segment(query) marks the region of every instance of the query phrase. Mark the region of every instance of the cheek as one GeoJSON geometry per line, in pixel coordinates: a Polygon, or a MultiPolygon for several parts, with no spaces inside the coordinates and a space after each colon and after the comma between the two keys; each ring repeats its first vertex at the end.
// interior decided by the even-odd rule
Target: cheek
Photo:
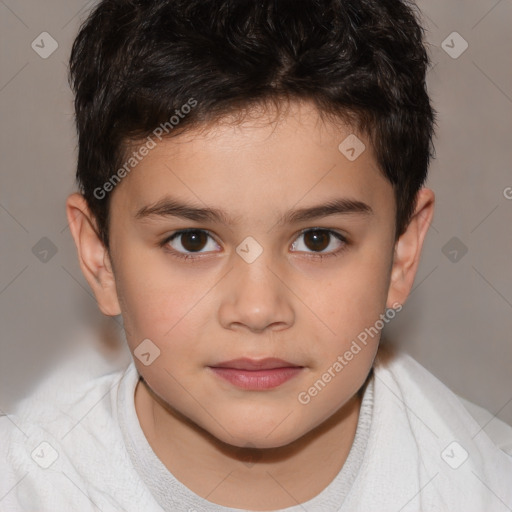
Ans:
{"type": "MultiPolygon", "coordinates": [[[[335,272],[331,272],[329,278],[325,280],[322,293],[310,295],[311,302],[307,304],[323,322],[318,322],[320,330],[318,348],[328,352],[331,358],[336,354],[341,353],[350,346],[351,342],[367,329],[375,325],[380,316],[385,310],[389,276],[389,261],[370,252],[366,254],[354,254],[347,264],[339,267],[335,272]],[[332,343],[324,343],[329,339],[332,343]]],[[[378,341],[379,336],[368,337],[368,342],[378,341]]]]}
{"type": "Polygon", "coordinates": [[[149,279],[142,279],[140,275],[135,279],[125,281],[123,288],[122,311],[128,345],[134,356],[134,361],[140,372],[153,390],[163,397],[171,391],[178,392],[180,387],[177,383],[190,387],[196,378],[204,356],[194,336],[201,328],[197,321],[204,313],[204,302],[200,300],[205,290],[191,287],[185,282],[176,280],[153,279],[146,275],[149,279]],[[149,364],[145,364],[141,354],[151,353],[149,364]],[[177,382],[169,376],[171,373],[177,382]]]}
{"type": "Polygon", "coordinates": [[[126,329],[131,338],[131,342],[135,343],[145,338],[153,340],[158,344],[165,344],[165,340],[175,337],[178,333],[181,337],[191,330],[190,324],[201,305],[201,299],[205,292],[205,285],[199,278],[191,279],[167,265],[158,258],[151,262],[146,258],[144,264],[135,257],[124,259],[118,270],[116,278],[118,294],[126,329]]]}

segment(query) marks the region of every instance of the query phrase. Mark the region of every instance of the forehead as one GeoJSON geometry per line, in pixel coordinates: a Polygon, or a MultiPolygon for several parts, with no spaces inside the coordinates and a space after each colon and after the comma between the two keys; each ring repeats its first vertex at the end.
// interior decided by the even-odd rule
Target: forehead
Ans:
{"type": "Polygon", "coordinates": [[[394,209],[392,187],[378,168],[373,149],[364,135],[356,132],[349,126],[340,122],[322,120],[314,106],[306,103],[292,103],[284,112],[252,111],[242,121],[227,117],[209,125],[183,132],[179,135],[159,141],[155,139],[155,145],[118,186],[112,199],[112,208],[118,202],[134,214],[145,206],[156,203],[166,195],[191,200],[199,205],[220,208],[241,219],[246,215],[281,210],[295,205],[302,206],[339,197],[363,201],[378,210],[394,209]]]}

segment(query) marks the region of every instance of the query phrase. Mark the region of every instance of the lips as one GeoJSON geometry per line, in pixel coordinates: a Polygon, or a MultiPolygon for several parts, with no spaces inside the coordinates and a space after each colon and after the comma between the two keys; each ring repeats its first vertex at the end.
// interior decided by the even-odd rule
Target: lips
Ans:
{"type": "Polygon", "coordinates": [[[243,358],[217,363],[208,367],[216,376],[241,389],[247,390],[258,391],[269,390],[280,386],[298,375],[304,370],[304,366],[299,366],[284,360],[275,358],[267,358],[258,360],[246,358],[243,358]]]}
{"type": "Polygon", "coordinates": [[[278,368],[300,368],[301,366],[292,363],[278,358],[267,358],[258,360],[247,358],[241,358],[214,364],[209,366],[213,368],[227,368],[250,371],[265,370],[270,370],[278,368]]]}

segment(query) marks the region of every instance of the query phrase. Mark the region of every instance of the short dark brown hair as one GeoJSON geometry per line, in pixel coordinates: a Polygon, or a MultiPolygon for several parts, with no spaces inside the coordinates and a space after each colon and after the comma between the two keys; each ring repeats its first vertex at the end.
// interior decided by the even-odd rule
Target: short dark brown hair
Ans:
{"type": "Polygon", "coordinates": [[[169,128],[164,135],[169,137],[236,111],[242,112],[250,106],[296,99],[313,101],[320,113],[336,116],[367,135],[374,149],[380,169],[393,186],[396,200],[396,239],[403,233],[414,210],[417,192],[426,180],[429,162],[434,150],[432,142],[435,113],[430,103],[425,81],[429,60],[416,7],[404,0],[101,0],[83,23],[73,45],[70,59],[69,80],[74,92],[78,146],[77,182],[98,224],[100,236],[108,250],[109,196],[98,198],[98,192],[120,169],[134,143],[142,140],[166,123],[169,128]],[[192,98],[195,103],[171,130],[170,121],[192,98]]]}

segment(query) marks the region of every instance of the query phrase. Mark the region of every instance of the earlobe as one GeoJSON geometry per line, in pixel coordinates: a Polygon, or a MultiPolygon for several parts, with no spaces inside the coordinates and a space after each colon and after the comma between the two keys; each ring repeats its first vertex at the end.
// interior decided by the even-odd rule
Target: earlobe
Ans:
{"type": "Polygon", "coordinates": [[[88,207],[84,197],[80,194],[74,193],[67,198],[66,205],[66,211],[71,233],[77,249],[81,270],[93,291],[100,309],[105,315],[112,316],[120,314],[120,307],[118,301],[114,275],[108,252],[99,236],[95,220],[88,207]]]}
{"type": "Polygon", "coordinates": [[[416,200],[416,207],[406,231],[401,235],[395,245],[393,262],[386,306],[390,308],[397,303],[404,304],[411,290],[413,285],[421,254],[422,247],[429,227],[432,221],[434,210],[435,197],[433,191],[424,187],[418,192],[416,200]]]}

